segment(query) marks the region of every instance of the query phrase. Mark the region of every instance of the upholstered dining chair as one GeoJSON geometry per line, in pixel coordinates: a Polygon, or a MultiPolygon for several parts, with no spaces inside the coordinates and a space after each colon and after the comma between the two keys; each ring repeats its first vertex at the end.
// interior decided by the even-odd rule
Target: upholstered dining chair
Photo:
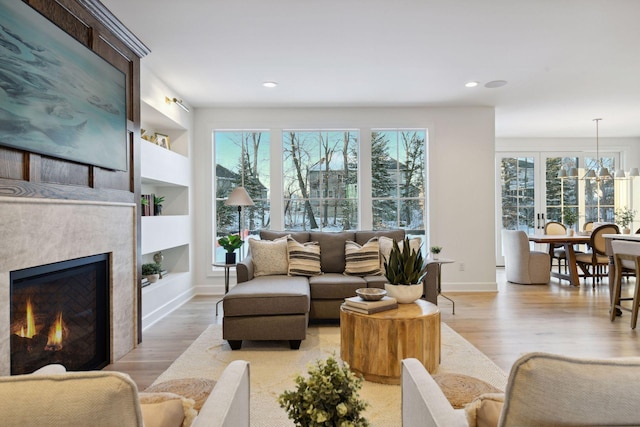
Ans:
{"type": "Polygon", "coordinates": [[[605,241],[604,234],[619,234],[619,227],[614,224],[603,224],[592,230],[589,243],[590,252],[576,253],[576,262],[583,272],[585,277],[592,277],[592,285],[595,289],[596,281],[600,281],[600,278],[604,276],[604,271],[609,262],[608,257],[605,252],[605,241]]]}
{"type": "Polygon", "coordinates": [[[584,231],[588,232],[593,230],[593,225],[594,225],[593,221],[588,221],[583,224],[583,231],[584,231]]]}
{"type": "Polygon", "coordinates": [[[638,313],[640,305],[640,286],[637,282],[638,272],[640,272],[640,256],[637,248],[638,244],[633,242],[618,240],[613,240],[611,243],[615,265],[615,277],[612,289],[610,320],[614,321],[617,313],[617,309],[631,312],[632,316],[630,322],[631,329],[635,329],[637,324],[638,313]],[[621,297],[622,279],[623,275],[631,270],[636,275],[636,285],[634,289],[633,297],[621,297]],[[632,301],[631,307],[623,306],[621,301],[632,301]]]}
{"type": "MultiPolygon", "coordinates": [[[[550,221],[545,224],[545,231],[544,229],[546,235],[566,235],[567,231],[565,225],[559,222],[555,221],[550,221]]],[[[563,266],[566,274],[567,268],[567,261],[566,253],[564,248],[554,248],[552,261],[557,260],[558,273],[560,273],[563,266]]]]}
{"type": "Polygon", "coordinates": [[[505,271],[507,281],[519,284],[548,284],[550,280],[550,257],[548,253],[537,251],[531,251],[526,233],[520,230],[502,230],[502,236],[503,250],[505,261],[505,271]]]}

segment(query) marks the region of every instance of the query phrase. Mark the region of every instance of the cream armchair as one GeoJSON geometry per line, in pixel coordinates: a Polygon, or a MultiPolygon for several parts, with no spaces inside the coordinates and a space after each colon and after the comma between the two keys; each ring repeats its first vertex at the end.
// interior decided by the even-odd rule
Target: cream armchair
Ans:
{"type": "Polygon", "coordinates": [[[505,266],[506,280],[513,283],[522,284],[545,284],[549,283],[551,275],[551,260],[549,254],[544,252],[530,250],[528,238],[524,231],[508,230],[502,230],[502,239],[505,262],[505,266]]]}
{"type": "MultiPolygon", "coordinates": [[[[0,377],[0,424],[4,427],[44,426],[51,427],[81,426],[104,427],[141,427],[182,425],[186,412],[181,399],[141,405],[136,385],[127,374],[110,371],[66,372],[62,365],[50,365],[32,374],[0,377]]],[[[227,366],[191,426],[196,427],[249,427],[249,363],[245,361],[234,361],[227,366]]]]}
{"type": "Polygon", "coordinates": [[[505,393],[481,396],[462,409],[453,409],[435,381],[417,359],[406,359],[402,361],[402,427],[513,426],[595,426],[640,425],[640,412],[636,403],[640,400],[640,358],[598,359],[575,358],[543,353],[528,353],[517,360],[512,367],[505,393]]]}

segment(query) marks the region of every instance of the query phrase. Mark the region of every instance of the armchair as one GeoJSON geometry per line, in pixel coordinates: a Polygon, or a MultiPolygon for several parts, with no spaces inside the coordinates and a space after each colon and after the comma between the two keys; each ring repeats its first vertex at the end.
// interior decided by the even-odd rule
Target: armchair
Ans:
{"type": "Polygon", "coordinates": [[[512,367],[504,395],[497,394],[483,395],[472,402],[464,409],[454,409],[449,403],[435,381],[417,359],[406,359],[402,361],[402,427],[450,427],[478,425],[487,426],[587,426],[640,425],[640,415],[636,403],[640,397],[640,358],[594,359],[569,357],[544,353],[528,353],[517,360],[512,367]]]}
{"type": "Polygon", "coordinates": [[[549,283],[551,275],[551,261],[548,253],[537,251],[531,251],[529,247],[529,242],[525,232],[516,230],[502,230],[502,235],[503,249],[505,260],[505,271],[507,281],[520,284],[545,284],[549,283]]]}

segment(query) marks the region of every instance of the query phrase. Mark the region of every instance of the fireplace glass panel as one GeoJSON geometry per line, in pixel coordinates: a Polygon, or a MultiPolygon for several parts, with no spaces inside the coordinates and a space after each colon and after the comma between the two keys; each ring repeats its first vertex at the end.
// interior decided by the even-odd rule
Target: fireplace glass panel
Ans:
{"type": "Polygon", "coordinates": [[[11,375],[29,373],[47,364],[58,363],[72,371],[100,369],[109,363],[109,322],[109,254],[97,255],[11,272],[11,375]]]}

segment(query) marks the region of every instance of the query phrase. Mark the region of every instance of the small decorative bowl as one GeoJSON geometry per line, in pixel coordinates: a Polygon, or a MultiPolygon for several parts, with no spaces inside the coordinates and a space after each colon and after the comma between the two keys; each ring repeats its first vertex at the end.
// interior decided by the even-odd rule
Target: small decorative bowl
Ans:
{"type": "Polygon", "coordinates": [[[387,294],[386,290],[377,288],[361,288],[356,290],[357,295],[364,300],[369,301],[376,301],[380,300],[387,294]]]}

